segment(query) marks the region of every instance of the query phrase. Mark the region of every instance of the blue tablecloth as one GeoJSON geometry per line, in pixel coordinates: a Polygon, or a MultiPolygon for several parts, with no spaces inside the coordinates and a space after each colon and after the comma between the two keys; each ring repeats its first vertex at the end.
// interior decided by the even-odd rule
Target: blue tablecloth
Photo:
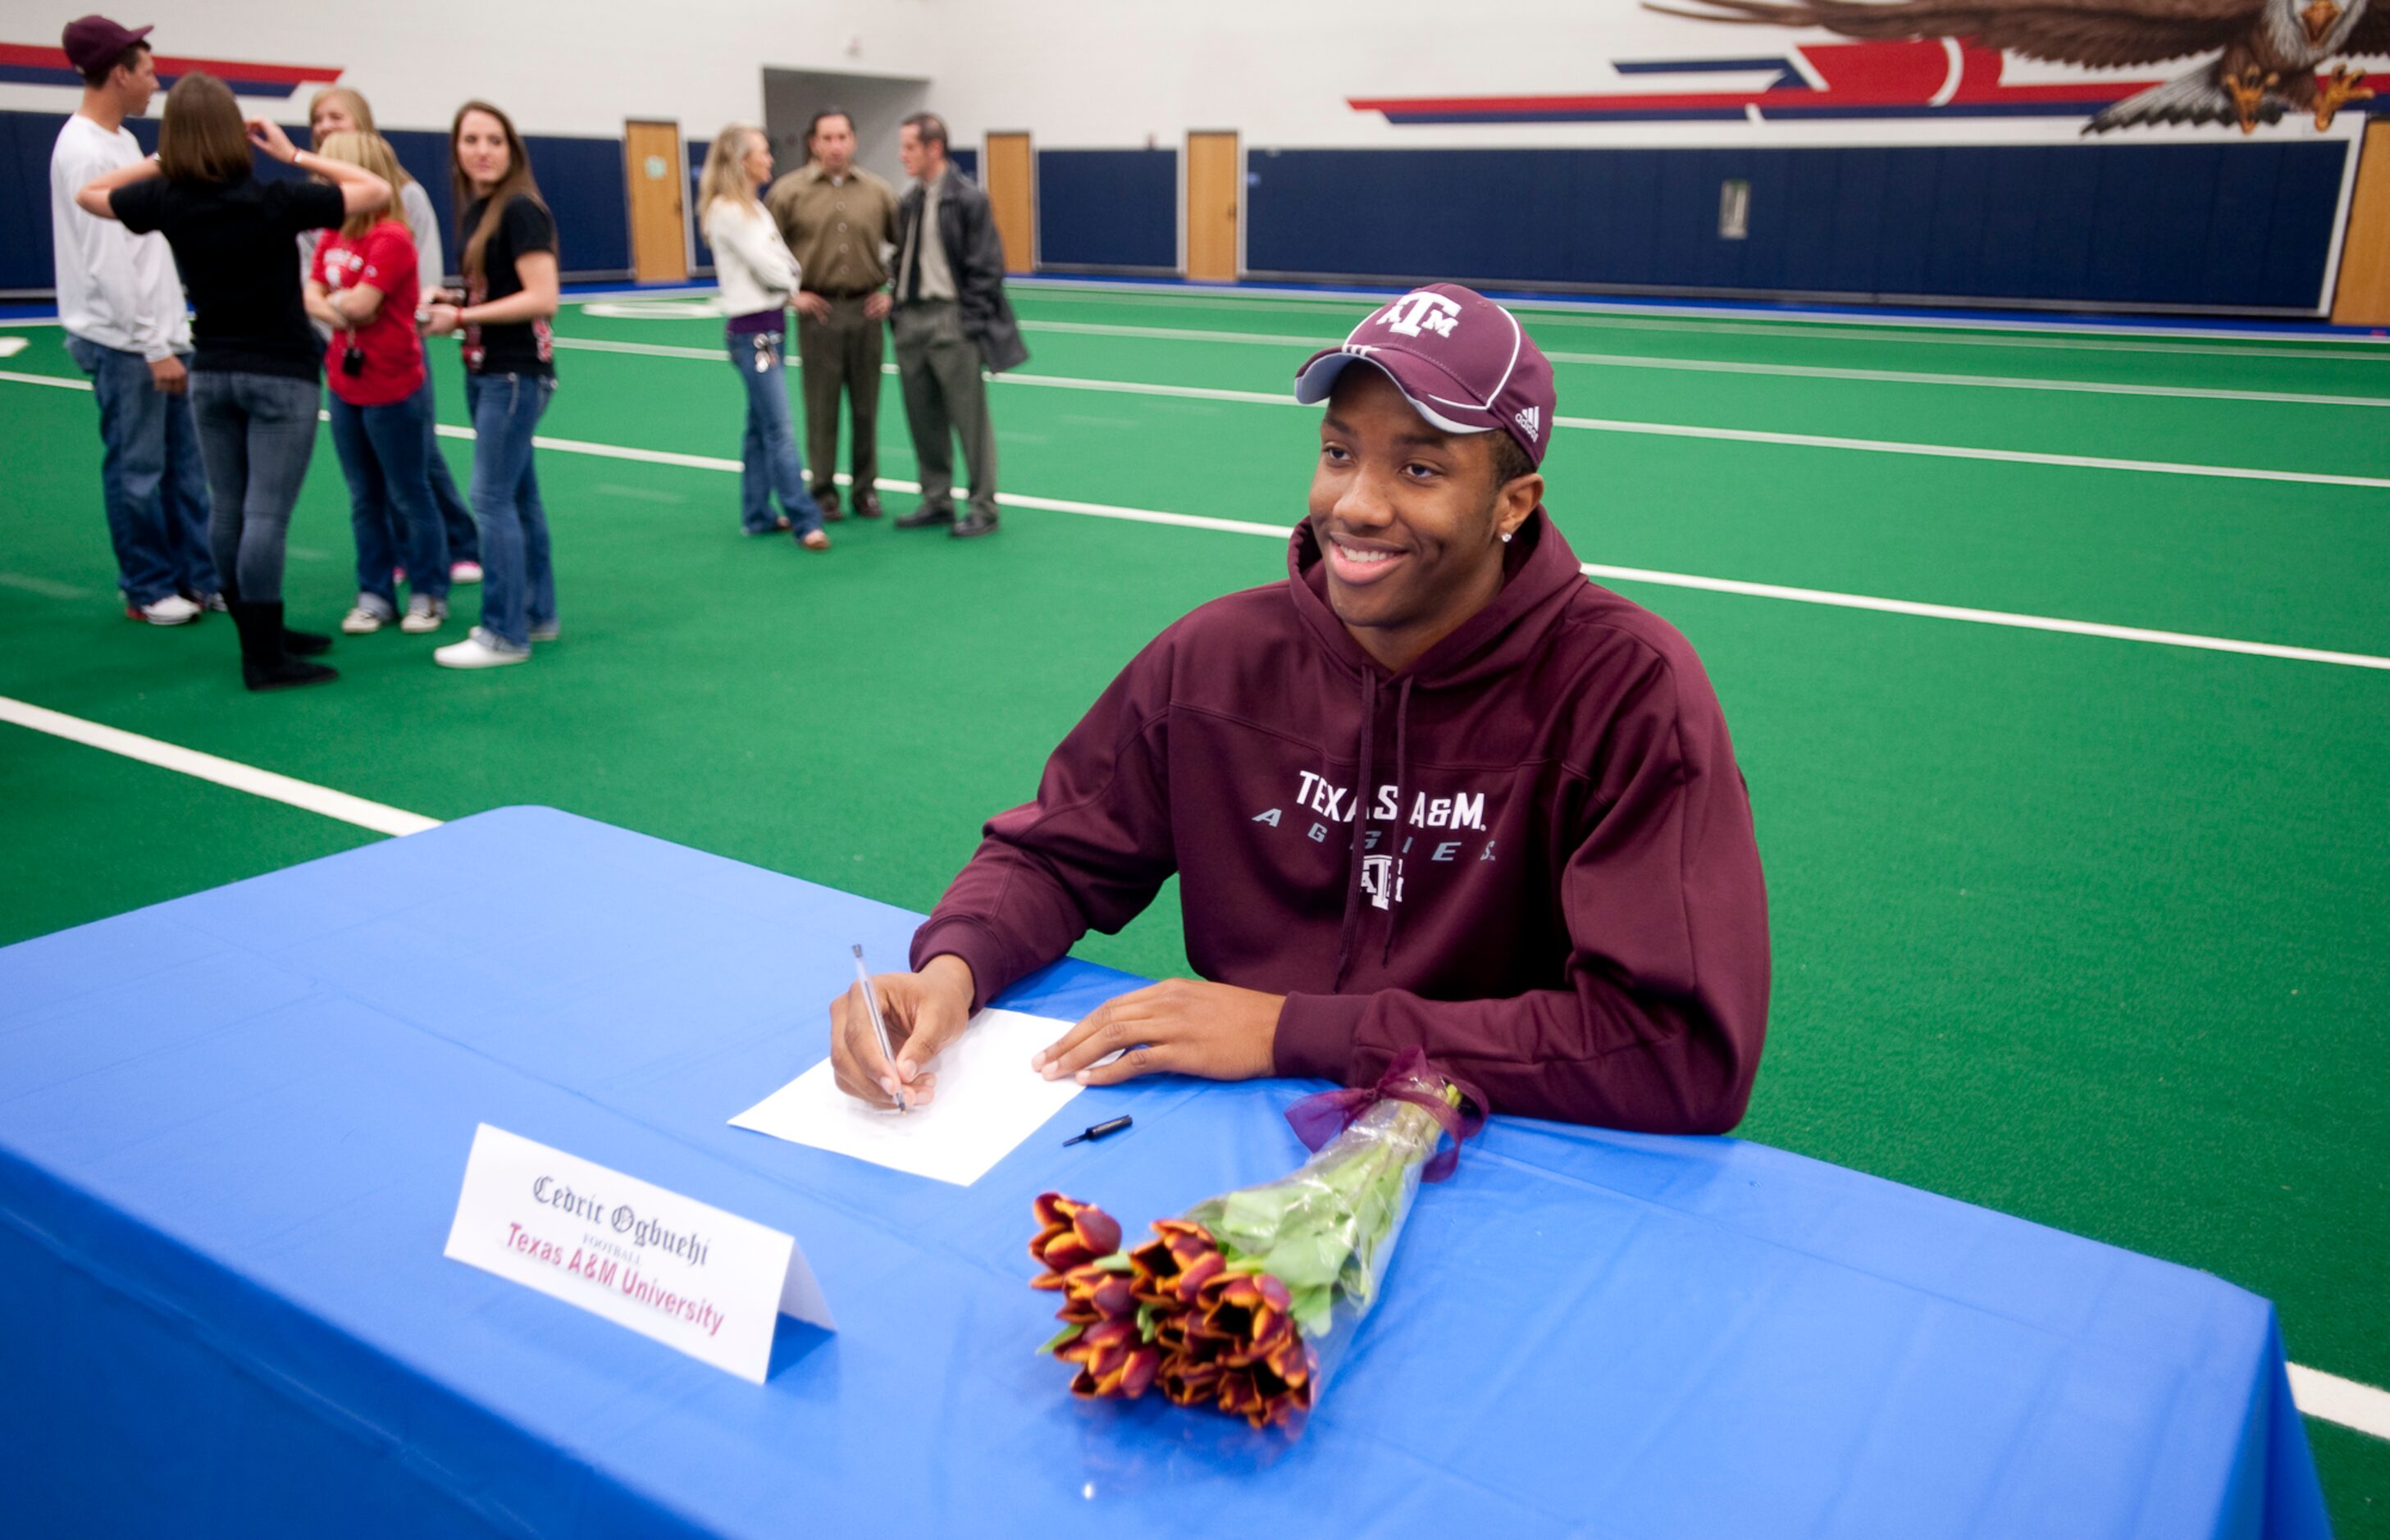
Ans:
{"type": "MultiPolygon", "coordinates": [[[[1301,1154],[1279,1113],[1310,1084],[1162,1082],[1087,1095],[967,1190],[730,1128],[725,1121],[821,1057],[850,942],[899,959],[915,915],[547,809],[508,809],[0,950],[0,1529],[16,1534],[683,1535],[1374,1533],[1712,1536],[2306,1536],[2328,1528],[2268,1303],[2211,1277],[1734,1139],[1651,1138],[1497,1118],[1450,1183],[1422,1195],[1376,1311],[1304,1439],[1291,1445],[1214,1416],[1072,1401],[1060,1365],[1036,1356],[1053,1299],[1026,1290],[1030,1199],[1055,1187],[1141,1219],[1291,1167],[1301,1154]],[[475,1124],[483,1120],[797,1235],[842,1325],[832,1336],[785,1320],[762,1389],[440,1254],[475,1124]],[[1120,1110],[1137,1120],[1122,1138],[1064,1149],[1063,1134],[1120,1110]]],[[[1070,1017],[1131,981],[1067,962],[1006,1003],[1070,1017]]]]}

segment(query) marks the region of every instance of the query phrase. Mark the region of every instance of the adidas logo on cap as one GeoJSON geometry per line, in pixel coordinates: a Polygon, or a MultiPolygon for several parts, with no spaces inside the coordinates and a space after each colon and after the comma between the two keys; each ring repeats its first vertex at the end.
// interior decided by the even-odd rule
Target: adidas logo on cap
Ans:
{"type": "Polygon", "coordinates": [[[1539,431],[1540,415],[1538,406],[1530,405],[1514,414],[1514,419],[1523,430],[1531,440],[1539,441],[1539,431]]]}

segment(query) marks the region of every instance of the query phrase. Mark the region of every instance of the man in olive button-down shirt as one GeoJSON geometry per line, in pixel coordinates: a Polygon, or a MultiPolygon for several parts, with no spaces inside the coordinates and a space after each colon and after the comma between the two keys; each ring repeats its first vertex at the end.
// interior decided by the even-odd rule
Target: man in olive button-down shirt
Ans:
{"type": "Polygon", "coordinates": [[[842,394],[852,398],[851,505],[861,517],[878,518],[876,438],[883,350],[882,321],[891,307],[883,250],[893,236],[898,199],[888,183],[854,163],[856,142],[850,115],[832,108],[814,115],[807,135],[808,163],[774,183],[765,200],[801,269],[798,329],[812,494],[831,520],[843,517],[834,476],[842,394]]]}

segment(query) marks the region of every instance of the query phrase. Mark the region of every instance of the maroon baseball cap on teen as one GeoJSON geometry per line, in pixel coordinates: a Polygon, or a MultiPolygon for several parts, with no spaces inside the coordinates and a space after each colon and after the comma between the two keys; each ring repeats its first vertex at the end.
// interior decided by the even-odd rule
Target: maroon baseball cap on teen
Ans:
{"type": "Polygon", "coordinates": [[[145,39],[154,27],[147,26],[130,30],[105,17],[91,14],[69,23],[62,32],[62,47],[71,64],[80,73],[102,65],[112,65],[129,49],[145,39]]]}
{"type": "Polygon", "coordinates": [[[1556,412],[1554,376],[1549,363],[1509,310],[1465,287],[1446,283],[1423,287],[1385,304],[1356,327],[1341,346],[1316,353],[1297,373],[1295,397],[1306,405],[1326,401],[1342,371],[1356,362],[1374,365],[1389,376],[1421,417],[1450,433],[1506,430],[1539,467],[1556,412]]]}

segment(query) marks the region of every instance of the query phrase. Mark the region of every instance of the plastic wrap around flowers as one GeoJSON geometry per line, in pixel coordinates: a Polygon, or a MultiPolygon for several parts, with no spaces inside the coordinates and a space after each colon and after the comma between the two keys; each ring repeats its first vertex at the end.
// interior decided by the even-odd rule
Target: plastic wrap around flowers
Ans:
{"type": "Polygon", "coordinates": [[[1083,1397],[1135,1399],[1156,1387],[1177,1406],[1212,1405],[1253,1424],[1298,1431],[1356,1324],[1372,1305],[1420,1181],[1444,1180],[1456,1165],[1459,1144],[1482,1126],[1484,1101],[1472,1088],[1432,1072],[1419,1049],[1404,1053],[1374,1086],[1325,1093],[1299,1103],[1286,1115],[1314,1156],[1288,1176],[1208,1200],[1181,1216],[1152,1223],[1153,1239],[1124,1250],[1120,1224],[1100,1209],[1050,1191],[1036,1200],[1032,1255],[1045,1269],[1031,1287],[1062,1293],[1061,1329],[1043,1349],[1078,1368],[1071,1389],[1083,1397]]]}

